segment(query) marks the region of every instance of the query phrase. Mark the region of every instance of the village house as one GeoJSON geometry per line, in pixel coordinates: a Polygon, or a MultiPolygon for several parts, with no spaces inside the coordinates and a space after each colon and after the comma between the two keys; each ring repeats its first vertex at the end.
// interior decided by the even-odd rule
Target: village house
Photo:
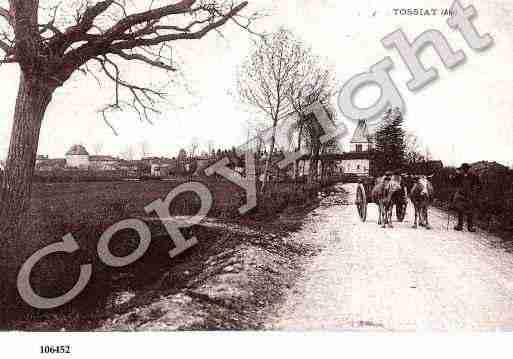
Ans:
{"type": "Polygon", "coordinates": [[[337,159],[337,166],[341,172],[348,174],[361,175],[363,176],[372,174],[374,154],[373,152],[374,148],[374,137],[370,134],[365,120],[359,120],[356,128],[350,143],[350,151],[339,155],[337,159]]]}
{"type": "MultiPolygon", "coordinates": [[[[162,177],[193,172],[198,175],[214,162],[224,157],[229,158],[229,166],[238,173],[244,175],[244,159],[239,157],[234,151],[225,151],[210,155],[206,154],[192,158],[187,157],[182,159],[161,157],[146,157],[138,161],[127,161],[107,155],[90,155],[84,145],[76,144],[67,151],[64,158],[58,159],[51,159],[43,155],[38,156],[36,162],[36,169],[49,171],[56,169],[78,169],[96,171],[106,171],[123,170],[133,173],[142,173],[143,166],[151,176],[162,177]]],[[[373,138],[369,133],[365,120],[360,120],[358,123],[350,143],[350,151],[345,153],[330,152],[320,155],[318,161],[318,173],[329,164],[330,172],[360,175],[371,175],[372,171],[374,148],[373,138]]],[[[287,168],[274,172],[272,167],[270,173],[270,178],[288,177],[293,178],[296,172],[294,164],[290,164],[287,168]]],[[[299,162],[298,175],[307,175],[310,171],[310,156],[306,155],[299,162]]],[[[257,173],[262,174],[267,154],[263,153],[257,161],[257,173]]],[[[284,157],[283,152],[277,150],[273,156],[273,163],[278,162],[284,157]]]]}
{"type": "MultiPolygon", "coordinates": [[[[322,168],[329,167],[329,171],[333,173],[346,174],[364,176],[373,175],[373,169],[375,154],[374,150],[375,148],[373,136],[370,134],[365,120],[359,120],[357,126],[349,144],[349,151],[342,153],[331,152],[322,154],[317,159],[318,168],[316,173],[320,173],[322,168]]],[[[311,159],[310,155],[304,155],[299,164],[299,171],[300,175],[308,175],[311,168],[311,159]]]]}
{"type": "Polygon", "coordinates": [[[64,158],[52,159],[45,155],[38,155],[36,159],[36,170],[49,171],[57,169],[75,169],[99,171],[107,171],[118,170],[122,160],[108,155],[90,155],[84,146],[79,144],[77,145],[73,145],[66,153],[64,158]]]}
{"type": "Polygon", "coordinates": [[[73,145],[65,154],[66,163],[66,167],[70,168],[85,169],[89,169],[89,154],[83,145],[73,145]]]}
{"type": "Polygon", "coordinates": [[[120,160],[111,156],[101,155],[90,155],[86,149],[83,145],[73,145],[66,153],[66,167],[71,168],[102,171],[111,170],[116,170],[120,160]]]}
{"type": "Polygon", "coordinates": [[[94,156],[89,156],[89,169],[94,170],[115,170],[119,169],[120,161],[120,160],[111,156],[105,155],[92,155],[94,156]]]}
{"type": "Polygon", "coordinates": [[[141,161],[150,167],[150,175],[156,177],[166,177],[177,172],[178,170],[178,162],[175,158],[157,157],[144,157],[141,161]]]}
{"type": "Polygon", "coordinates": [[[127,172],[128,175],[133,175],[138,176],[148,174],[150,174],[150,166],[146,163],[140,160],[127,160],[119,159],[117,165],[117,169],[123,171],[127,172]]]}
{"type": "Polygon", "coordinates": [[[112,171],[120,169],[120,167],[122,160],[109,155],[90,155],[86,149],[83,145],[73,145],[66,153],[66,167],[71,168],[82,169],[96,171],[112,171]]]}

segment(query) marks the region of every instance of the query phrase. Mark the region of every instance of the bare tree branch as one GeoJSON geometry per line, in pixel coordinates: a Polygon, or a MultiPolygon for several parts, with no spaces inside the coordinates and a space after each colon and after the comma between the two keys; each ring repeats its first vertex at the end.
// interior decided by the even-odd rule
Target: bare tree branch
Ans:
{"type": "Polygon", "coordinates": [[[222,16],[219,20],[210,22],[210,23],[199,30],[194,32],[188,31],[183,32],[163,35],[159,35],[149,38],[137,38],[132,40],[116,42],[109,48],[114,49],[128,49],[140,46],[151,46],[160,44],[164,42],[183,40],[200,39],[212,30],[216,29],[224,25],[227,21],[244,8],[247,4],[247,2],[243,2],[229,11],[228,13],[222,16]]]}
{"type": "Polygon", "coordinates": [[[132,54],[128,54],[120,50],[112,50],[111,52],[114,54],[119,56],[126,60],[137,60],[148,64],[151,66],[160,68],[165,70],[172,71],[176,71],[176,68],[170,65],[168,65],[159,60],[153,60],[141,54],[137,54],[133,53],[132,54]]]}
{"type": "Polygon", "coordinates": [[[14,18],[8,10],[2,7],[0,7],[0,17],[4,18],[8,23],[9,24],[12,26],[14,22],[14,18]]]}
{"type": "Polygon", "coordinates": [[[55,7],[48,7],[50,0],[41,1],[37,0],[8,0],[9,6],[0,8],[0,18],[8,24],[0,24],[0,50],[6,54],[0,63],[17,62],[20,68],[20,78],[8,155],[0,193],[0,219],[5,230],[0,240],[5,257],[14,257],[19,245],[24,222],[28,211],[40,132],[46,111],[56,89],[64,84],[75,72],[92,73],[98,81],[104,78],[114,85],[114,101],[100,111],[105,123],[116,133],[106,114],[112,111],[132,110],[138,114],[140,120],[150,122],[153,115],[158,114],[157,103],[165,94],[153,84],[137,85],[123,78],[122,65],[133,62],[180,76],[180,72],[175,69],[169,49],[170,41],[200,39],[212,31],[218,30],[231,19],[239,15],[247,5],[247,0],[159,0],[159,4],[170,4],[154,8],[156,1],[127,0],[85,0],[63,1],[55,7]],[[10,251],[4,251],[6,245],[10,251]],[[94,71],[102,76],[95,76],[94,71]]]}

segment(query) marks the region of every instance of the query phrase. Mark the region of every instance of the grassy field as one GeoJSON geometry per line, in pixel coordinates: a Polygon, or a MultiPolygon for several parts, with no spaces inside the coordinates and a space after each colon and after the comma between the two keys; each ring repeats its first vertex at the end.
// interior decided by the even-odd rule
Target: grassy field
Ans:
{"type": "MultiPolygon", "coordinates": [[[[142,259],[121,271],[106,266],[99,260],[96,247],[101,234],[111,225],[121,220],[131,218],[148,218],[143,208],[157,199],[164,199],[172,189],[182,184],[184,180],[170,181],[55,183],[35,183],[29,216],[15,262],[19,266],[36,251],[52,243],[60,241],[68,232],[74,235],[81,249],[71,254],[54,254],[46,257],[34,267],[31,278],[32,287],[42,296],[53,297],[60,295],[70,289],[78,279],[80,265],[91,263],[93,267],[93,276],[86,290],[69,305],[57,310],[61,319],[63,312],[89,312],[104,307],[109,295],[119,284],[116,278],[121,273],[129,273],[132,278],[129,285],[146,285],[158,279],[162,270],[169,270],[170,259],[167,252],[174,247],[162,224],[158,221],[151,221],[152,241],[150,248],[142,259]]],[[[305,205],[315,198],[322,186],[318,184],[312,185],[288,183],[271,183],[265,193],[258,197],[257,206],[253,211],[242,217],[237,211],[246,201],[244,191],[234,184],[223,179],[206,180],[201,180],[213,194],[213,206],[208,215],[228,222],[247,223],[265,223],[276,219],[278,214],[288,206],[305,205]]],[[[138,239],[134,231],[126,230],[117,233],[111,242],[111,252],[121,257],[129,254],[138,246],[138,239]]],[[[179,195],[170,205],[171,215],[191,215],[196,213],[200,204],[199,198],[190,192],[179,195]]],[[[192,232],[201,240],[213,243],[223,234],[197,225],[192,232]]],[[[14,306],[37,317],[43,314],[28,308],[18,297],[14,306]]],[[[45,315],[53,313],[46,311],[45,315]]]]}

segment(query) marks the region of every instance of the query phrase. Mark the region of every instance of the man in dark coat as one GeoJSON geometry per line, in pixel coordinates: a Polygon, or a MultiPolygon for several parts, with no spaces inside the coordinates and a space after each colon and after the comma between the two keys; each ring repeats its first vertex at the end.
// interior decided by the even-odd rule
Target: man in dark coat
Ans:
{"type": "Polygon", "coordinates": [[[475,232],[473,220],[475,209],[477,205],[477,200],[481,186],[479,178],[476,174],[470,171],[470,164],[465,163],[460,167],[459,172],[455,178],[455,183],[457,189],[453,197],[453,206],[456,210],[458,214],[458,224],[454,229],[460,232],[463,228],[464,220],[465,215],[467,218],[467,227],[470,232],[475,232]]]}

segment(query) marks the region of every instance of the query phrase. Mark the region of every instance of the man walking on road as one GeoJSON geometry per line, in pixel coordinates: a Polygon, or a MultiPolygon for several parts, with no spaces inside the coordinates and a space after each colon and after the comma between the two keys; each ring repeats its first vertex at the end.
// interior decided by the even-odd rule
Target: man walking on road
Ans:
{"type": "Polygon", "coordinates": [[[467,227],[469,232],[475,232],[473,220],[475,209],[477,205],[477,198],[481,187],[479,178],[477,175],[470,171],[470,165],[466,163],[461,165],[458,175],[455,178],[455,182],[457,189],[453,197],[453,206],[456,210],[458,214],[458,225],[454,228],[457,232],[463,230],[464,216],[467,216],[467,227]]]}

